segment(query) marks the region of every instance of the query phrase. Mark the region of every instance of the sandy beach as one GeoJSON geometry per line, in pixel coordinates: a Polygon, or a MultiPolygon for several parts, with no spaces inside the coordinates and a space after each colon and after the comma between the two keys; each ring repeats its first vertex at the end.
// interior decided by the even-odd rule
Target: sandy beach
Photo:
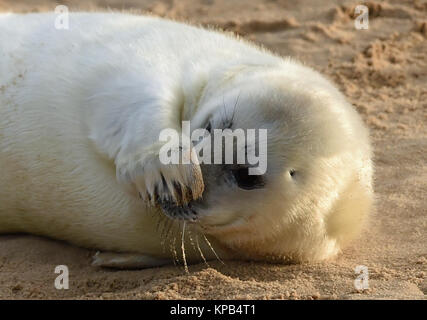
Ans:
{"type": "MultiPolygon", "coordinates": [[[[90,265],[95,250],[87,250],[54,240],[26,235],[0,235],[0,299],[426,299],[427,283],[427,1],[410,0],[370,1],[365,3],[369,8],[369,29],[356,30],[354,7],[360,3],[356,1],[278,0],[206,0],[122,1],[116,0],[64,1],[60,2],[73,10],[130,10],[138,14],[146,12],[191,23],[213,26],[238,34],[280,55],[294,57],[332,79],[355,107],[370,129],[375,153],[375,181],[376,207],[363,234],[334,260],[313,264],[278,265],[249,262],[212,262],[190,266],[188,275],[180,265],[133,271],[114,271],[96,268],[90,265]],[[54,286],[56,265],[68,265],[70,281],[69,290],[57,290],[54,286]],[[369,273],[369,289],[357,290],[354,285],[356,266],[366,266],[369,273]]],[[[58,2],[49,0],[0,0],[0,12],[40,12],[53,10],[58,2]]]]}

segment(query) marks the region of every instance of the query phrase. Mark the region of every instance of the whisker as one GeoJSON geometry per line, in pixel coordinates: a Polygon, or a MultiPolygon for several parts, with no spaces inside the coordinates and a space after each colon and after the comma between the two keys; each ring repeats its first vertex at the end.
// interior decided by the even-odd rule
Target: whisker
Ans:
{"type": "Polygon", "coordinates": [[[161,237],[165,237],[168,238],[170,234],[169,231],[170,233],[171,225],[171,221],[167,219],[164,219],[164,221],[161,235],[163,236],[161,237]]]}
{"type": "Polygon", "coordinates": [[[198,235],[196,233],[196,245],[202,259],[207,267],[210,267],[201,249],[198,239],[198,235]]]}
{"type": "Polygon", "coordinates": [[[236,101],[233,108],[232,119],[231,117],[230,123],[232,124],[234,120],[236,109],[236,108],[238,104],[241,92],[240,90],[239,93],[237,97],[236,101]]]}
{"type": "Polygon", "coordinates": [[[227,113],[226,109],[225,98],[223,94],[223,108],[221,109],[224,109],[220,111],[221,113],[221,119],[222,125],[224,128],[227,123],[227,113]]]}
{"type": "Polygon", "coordinates": [[[187,233],[189,237],[191,245],[192,245],[194,251],[198,251],[199,252],[202,259],[205,265],[209,267],[208,263],[207,263],[206,259],[203,254],[199,245],[197,233],[195,234],[196,240],[196,245],[194,242],[191,231],[191,228],[187,228],[187,233]]]}
{"type": "Polygon", "coordinates": [[[163,222],[163,219],[159,216],[157,220],[156,227],[156,232],[159,233],[160,231],[160,226],[164,226],[163,227],[165,226],[160,222],[163,222]]]}
{"type": "Polygon", "coordinates": [[[163,221],[163,226],[161,234],[161,238],[165,240],[169,239],[171,232],[170,233],[173,221],[166,218],[163,221]]]}
{"type": "Polygon", "coordinates": [[[177,263],[178,262],[179,262],[176,249],[176,235],[175,233],[173,241],[171,241],[171,247],[170,245],[171,252],[173,256],[173,262],[176,267],[177,263]]]}
{"type": "Polygon", "coordinates": [[[170,220],[169,225],[167,232],[167,233],[172,235],[173,234],[177,232],[177,226],[178,228],[176,221],[174,220],[170,220]]]}
{"type": "Polygon", "coordinates": [[[190,226],[188,229],[187,227],[187,232],[189,240],[190,240],[190,244],[192,245],[193,250],[197,250],[196,249],[192,236],[191,229],[190,226]]]}
{"type": "Polygon", "coordinates": [[[203,232],[202,234],[206,242],[214,254],[218,261],[220,261],[224,266],[225,264],[220,258],[217,254],[216,252],[209,241],[208,240],[204,234],[203,232]]]}
{"type": "Polygon", "coordinates": [[[164,219],[163,224],[164,227],[162,228],[161,237],[161,244],[163,248],[163,252],[166,252],[167,245],[165,244],[169,243],[170,254],[171,252],[172,254],[172,242],[170,239],[171,234],[169,233],[170,229],[170,223],[168,220],[169,219],[164,219]],[[169,227],[166,226],[168,226],[169,224],[169,227]]]}
{"type": "Polygon", "coordinates": [[[163,222],[161,218],[158,218],[157,222],[156,223],[156,232],[160,234],[162,234],[164,226],[162,222],[163,222]]]}
{"type": "Polygon", "coordinates": [[[184,266],[185,271],[187,274],[189,273],[186,259],[185,250],[184,239],[185,241],[185,233],[186,221],[183,221],[183,227],[182,231],[181,246],[182,255],[184,266]]]}
{"type": "Polygon", "coordinates": [[[168,238],[167,233],[165,236],[165,220],[163,220],[161,225],[162,225],[161,231],[160,232],[160,236],[162,249],[165,254],[166,251],[166,241],[168,238]]]}

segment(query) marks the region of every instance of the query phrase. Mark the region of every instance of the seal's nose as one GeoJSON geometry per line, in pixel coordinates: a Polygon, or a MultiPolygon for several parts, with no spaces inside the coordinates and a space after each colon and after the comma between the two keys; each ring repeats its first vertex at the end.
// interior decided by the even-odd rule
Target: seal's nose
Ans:
{"type": "Polygon", "coordinates": [[[159,201],[159,205],[163,213],[168,217],[172,219],[180,220],[195,221],[198,219],[198,214],[196,210],[192,207],[191,203],[190,203],[183,205],[177,205],[175,202],[167,200],[163,200],[165,201],[159,201]]]}

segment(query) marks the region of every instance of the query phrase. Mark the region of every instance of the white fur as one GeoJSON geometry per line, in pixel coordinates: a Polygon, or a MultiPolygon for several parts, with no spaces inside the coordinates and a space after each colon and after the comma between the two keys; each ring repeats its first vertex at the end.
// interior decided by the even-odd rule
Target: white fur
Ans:
{"type": "Polygon", "coordinates": [[[164,240],[156,225],[164,220],[160,210],[125,191],[129,188],[145,195],[151,193],[162,172],[168,183],[176,179],[209,204],[199,224],[188,227],[190,234],[184,236],[187,260],[195,262],[203,259],[194,242],[198,242],[206,259],[216,258],[202,232],[207,234],[218,254],[224,258],[313,260],[320,260],[333,256],[359,231],[372,203],[372,170],[369,136],[357,114],[332,85],[316,72],[295,62],[278,57],[232,36],[158,18],[125,14],[75,13],[70,16],[70,30],[55,30],[55,14],[0,14],[0,215],[0,232],[28,232],[65,240],[82,246],[161,258],[168,257],[181,248],[181,224],[172,225],[171,250],[164,250],[164,240]],[[199,183],[201,172],[199,167],[165,167],[158,162],[159,134],[164,127],[180,130],[181,120],[191,120],[193,127],[203,127],[209,117],[218,122],[219,110],[224,107],[229,111],[238,97],[241,106],[236,113],[237,123],[242,128],[269,128],[267,184],[266,189],[249,191],[223,187],[203,195],[203,182],[199,183]],[[301,172],[294,180],[287,174],[292,167],[301,172]]]}

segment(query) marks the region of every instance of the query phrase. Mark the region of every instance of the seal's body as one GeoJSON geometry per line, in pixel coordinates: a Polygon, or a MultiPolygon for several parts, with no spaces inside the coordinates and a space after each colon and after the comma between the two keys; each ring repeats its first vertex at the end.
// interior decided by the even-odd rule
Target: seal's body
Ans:
{"type": "MultiPolygon", "coordinates": [[[[178,251],[190,261],[216,258],[216,253],[224,259],[245,258],[261,260],[276,259],[307,261],[324,259],[334,255],[356,234],[370,209],[372,197],[370,147],[368,134],[357,114],[332,85],[316,72],[293,61],[283,59],[231,36],[157,18],[123,14],[77,13],[69,15],[69,30],[55,28],[55,14],[0,14],[0,233],[22,232],[48,236],[91,248],[133,254],[121,256],[98,256],[96,263],[109,266],[147,266],[163,264],[178,251]],[[248,178],[244,167],[198,165],[163,165],[158,158],[160,148],[159,133],[166,128],[181,130],[182,120],[190,120],[192,128],[264,128],[268,130],[268,168],[266,173],[255,179],[248,178]]],[[[189,158],[198,157],[190,150],[189,158]]]]}

